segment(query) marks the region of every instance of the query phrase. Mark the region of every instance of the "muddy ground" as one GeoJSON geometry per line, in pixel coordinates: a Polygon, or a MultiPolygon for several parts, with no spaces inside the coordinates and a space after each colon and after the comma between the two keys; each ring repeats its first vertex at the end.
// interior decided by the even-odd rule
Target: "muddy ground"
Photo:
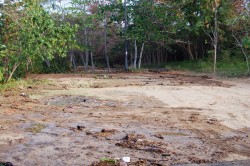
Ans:
{"type": "Polygon", "coordinates": [[[140,73],[88,74],[32,75],[28,78],[33,80],[32,85],[22,86],[1,93],[0,100],[0,162],[11,162],[15,165],[78,165],[87,166],[99,161],[102,157],[111,158],[131,157],[131,162],[127,165],[136,166],[159,165],[208,164],[217,164],[223,161],[225,165],[247,165],[250,161],[250,79],[229,79],[215,78],[205,75],[197,75],[181,72],[151,72],[140,73]]]}

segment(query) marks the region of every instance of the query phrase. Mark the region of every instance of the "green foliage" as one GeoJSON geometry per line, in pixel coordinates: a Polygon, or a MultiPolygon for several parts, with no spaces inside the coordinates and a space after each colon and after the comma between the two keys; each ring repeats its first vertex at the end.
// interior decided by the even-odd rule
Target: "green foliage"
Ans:
{"type": "Polygon", "coordinates": [[[243,46],[245,49],[249,49],[250,47],[250,38],[247,36],[245,36],[242,41],[243,42],[243,46]]]}
{"type": "MultiPolygon", "coordinates": [[[[242,59],[235,57],[237,58],[231,58],[227,60],[219,61],[218,62],[218,69],[217,73],[219,76],[230,77],[236,77],[247,76],[247,68],[245,64],[244,59],[242,59]]],[[[187,61],[175,62],[171,62],[167,64],[165,64],[165,68],[172,70],[183,70],[201,73],[211,73],[213,65],[211,60],[199,60],[197,61],[187,61]]]]}
{"type": "Polygon", "coordinates": [[[235,15],[229,22],[230,27],[231,25],[231,32],[233,36],[235,45],[236,46],[241,50],[241,55],[244,55],[244,58],[246,63],[248,74],[249,76],[250,74],[250,68],[249,63],[250,55],[249,57],[250,51],[250,34],[249,36],[250,30],[250,13],[249,9],[246,9],[241,11],[240,15],[235,15]]]}
{"type": "Polygon", "coordinates": [[[74,42],[75,32],[78,26],[72,27],[69,23],[65,23],[60,25],[56,25],[56,23],[47,12],[45,12],[43,8],[40,7],[40,5],[28,4],[24,11],[26,15],[22,20],[25,23],[21,30],[21,43],[23,43],[23,53],[25,57],[29,57],[32,59],[40,56],[43,59],[47,58],[48,60],[53,59],[56,53],[61,56],[66,56],[67,50],[71,47],[74,42]],[[23,42],[27,40],[29,42],[23,42]]]}
{"type": "Polygon", "coordinates": [[[70,65],[66,63],[68,62],[68,61],[66,57],[64,57],[56,56],[55,58],[50,61],[50,66],[48,67],[45,63],[45,62],[42,63],[40,67],[41,67],[40,70],[36,71],[39,73],[66,73],[70,71],[70,65]]]}
{"type": "Polygon", "coordinates": [[[161,4],[156,4],[152,1],[144,0],[140,1],[135,1],[129,4],[128,9],[129,7],[128,14],[129,18],[132,22],[128,29],[128,30],[125,35],[126,38],[134,40],[137,40],[141,42],[151,42],[163,44],[171,42],[170,41],[170,36],[175,34],[177,30],[177,26],[178,22],[177,17],[177,12],[175,9],[174,2],[168,2],[161,4]]]}
{"type": "Polygon", "coordinates": [[[19,80],[12,80],[7,83],[0,83],[0,92],[2,92],[6,90],[9,90],[18,89],[18,87],[27,88],[28,86],[41,85],[51,84],[51,82],[47,80],[43,80],[31,79],[23,79],[19,80]]]}
{"type": "Polygon", "coordinates": [[[4,78],[3,72],[3,68],[1,66],[0,69],[0,81],[1,83],[4,78]]]}
{"type": "MultiPolygon", "coordinates": [[[[64,12],[58,12],[48,13],[40,4],[40,0],[25,0],[19,3],[7,3],[4,8],[0,8],[0,12],[3,13],[0,17],[0,81],[9,79],[14,71],[13,77],[16,78],[24,75],[29,72],[45,73],[50,72],[64,72],[68,70],[68,60],[66,56],[69,50],[85,51],[86,58],[81,59],[76,56],[76,61],[86,61],[89,51],[93,52],[97,63],[105,59],[97,56],[101,56],[107,52],[111,56],[111,60],[116,59],[121,65],[124,54],[124,40],[129,41],[130,48],[128,49],[131,56],[131,62],[135,51],[132,44],[136,39],[138,47],[143,43],[146,43],[142,61],[150,63],[161,63],[162,60],[166,61],[170,61],[186,59],[195,60],[202,58],[208,58],[208,63],[201,61],[200,63],[194,62],[195,68],[201,71],[211,71],[211,64],[214,53],[211,51],[215,50],[211,44],[218,43],[218,50],[219,70],[224,68],[220,61],[225,61],[225,64],[231,64],[229,60],[233,57],[239,58],[243,57],[237,52],[243,50],[246,60],[248,60],[250,44],[249,31],[250,16],[249,11],[237,12],[237,7],[229,0],[182,0],[170,1],[164,0],[160,1],[148,0],[127,0],[127,4],[120,0],[95,1],[89,0],[71,0],[72,6],[64,10],[65,14],[61,15],[64,12]],[[128,28],[124,29],[125,11],[125,5],[127,10],[128,28]],[[242,46],[235,50],[234,37],[238,39],[237,46],[242,46]],[[50,61],[50,67],[46,66],[44,61],[50,61]],[[53,18],[61,18],[65,18],[57,21],[53,18]],[[108,46],[108,50],[104,49],[104,45],[108,46]],[[234,36],[231,35],[232,29],[234,36]]],[[[180,64],[188,67],[186,62],[180,64]]],[[[140,54],[140,46],[136,51],[140,54]]],[[[241,67],[236,65],[239,71],[241,67]]]]}
{"type": "Polygon", "coordinates": [[[16,4],[12,4],[10,3],[3,7],[3,14],[1,18],[2,22],[0,44],[0,57],[4,62],[0,63],[1,67],[5,77],[4,80],[9,81],[13,74],[17,76],[21,74],[29,72],[36,67],[36,65],[45,60],[52,60],[56,54],[62,57],[66,56],[67,52],[75,43],[75,33],[78,27],[78,25],[72,26],[68,23],[59,24],[42,8],[38,1],[27,1],[29,0],[16,4]],[[20,10],[21,6],[23,8],[20,10]]]}

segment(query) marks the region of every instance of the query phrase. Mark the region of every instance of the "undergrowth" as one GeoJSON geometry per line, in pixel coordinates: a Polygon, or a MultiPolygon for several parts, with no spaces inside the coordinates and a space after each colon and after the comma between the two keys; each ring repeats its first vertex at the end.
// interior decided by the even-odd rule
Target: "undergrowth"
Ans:
{"type": "Polygon", "coordinates": [[[18,87],[25,87],[37,85],[48,84],[49,82],[48,80],[44,80],[30,79],[23,79],[19,80],[12,80],[7,83],[0,83],[0,92],[2,92],[6,90],[12,90],[18,87]]]}
{"type": "MultiPolygon", "coordinates": [[[[217,70],[216,74],[219,76],[226,77],[237,77],[248,76],[246,62],[245,62],[242,60],[230,60],[226,61],[218,61],[217,64],[217,70]]],[[[199,61],[189,61],[173,62],[165,64],[163,67],[169,70],[179,70],[190,71],[200,73],[213,73],[213,63],[209,61],[201,60],[197,60],[199,61]]]]}

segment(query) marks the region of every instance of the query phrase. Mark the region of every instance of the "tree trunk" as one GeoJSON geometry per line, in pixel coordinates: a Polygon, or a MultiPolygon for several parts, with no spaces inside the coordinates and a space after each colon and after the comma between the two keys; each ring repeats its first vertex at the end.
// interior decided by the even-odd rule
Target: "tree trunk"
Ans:
{"type": "Polygon", "coordinates": [[[201,47],[202,51],[202,59],[206,58],[205,57],[205,53],[203,43],[201,45],[202,49],[201,47]]]}
{"type": "Polygon", "coordinates": [[[215,13],[215,20],[214,18],[215,22],[215,25],[213,34],[214,36],[214,43],[213,41],[214,47],[214,67],[213,72],[216,73],[216,69],[217,57],[218,40],[218,9],[216,6],[215,13]]]}
{"type": "Polygon", "coordinates": [[[130,66],[133,67],[133,52],[131,50],[130,55],[130,66]]]}
{"type": "Polygon", "coordinates": [[[137,47],[137,43],[135,39],[134,44],[135,51],[134,58],[134,68],[135,70],[137,68],[136,64],[137,66],[137,56],[138,52],[137,47]]]}
{"type": "MultiPolygon", "coordinates": [[[[30,65],[32,70],[32,60],[29,58],[28,57],[26,64],[25,78],[27,78],[27,77],[30,73],[30,69],[29,67],[30,65]]],[[[49,60],[48,61],[49,63],[49,60]]],[[[48,65],[48,67],[49,67],[49,66],[48,65]]]]}
{"type": "Polygon", "coordinates": [[[87,28],[85,28],[85,43],[86,47],[85,54],[86,58],[85,69],[86,73],[88,70],[89,56],[88,47],[88,41],[87,32],[87,28]]]}
{"type": "Polygon", "coordinates": [[[90,56],[91,60],[92,70],[94,73],[95,69],[95,68],[93,56],[92,45],[91,41],[89,41],[89,42],[91,49],[90,56]]]}
{"type": "Polygon", "coordinates": [[[245,57],[247,67],[248,75],[250,75],[250,70],[249,63],[249,59],[247,55],[247,54],[242,46],[242,44],[240,47],[245,57]]]}
{"type": "Polygon", "coordinates": [[[70,56],[71,67],[73,67],[73,70],[76,70],[76,64],[74,55],[71,51],[70,56]]]}
{"type": "Polygon", "coordinates": [[[143,42],[140,53],[138,65],[138,69],[142,68],[141,67],[142,54],[143,54],[145,42],[143,42]]]}
{"type": "Polygon", "coordinates": [[[128,41],[126,39],[125,44],[125,69],[127,72],[128,68],[128,47],[127,49],[128,45],[128,41]]]}
{"type": "Polygon", "coordinates": [[[107,43],[108,45],[107,36],[107,27],[108,29],[107,24],[107,16],[105,12],[105,30],[104,34],[105,32],[104,36],[105,42],[104,40],[105,44],[105,54],[106,62],[108,70],[109,73],[110,71],[110,65],[109,61],[108,48],[107,43]]]}
{"type": "Polygon", "coordinates": [[[75,59],[75,58],[74,54],[73,57],[72,61],[74,70],[76,71],[77,67],[75,59]]]}
{"type": "MultiPolygon", "coordinates": [[[[128,42],[126,38],[125,41],[125,70],[128,71],[128,42]]],[[[124,18],[125,16],[125,34],[127,32],[128,24],[127,8],[127,0],[124,0],[125,15],[124,18]]]]}
{"type": "Polygon", "coordinates": [[[91,51],[90,53],[91,59],[92,71],[94,72],[95,71],[95,67],[93,57],[93,52],[91,51]]]}
{"type": "Polygon", "coordinates": [[[80,55],[82,62],[83,66],[86,66],[86,63],[85,62],[83,53],[80,53],[80,55]]]}
{"type": "Polygon", "coordinates": [[[45,58],[44,61],[46,63],[47,67],[51,67],[49,66],[51,65],[49,59],[45,58]]]}
{"type": "Polygon", "coordinates": [[[214,61],[213,72],[216,73],[216,69],[217,57],[217,44],[214,44],[214,61]]]}
{"type": "Polygon", "coordinates": [[[250,71],[249,62],[249,58],[244,48],[243,47],[243,42],[238,39],[235,35],[233,31],[232,30],[232,34],[235,39],[237,43],[237,46],[239,46],[245,58],[247,67],[247,72],[250,77],[250,71]]]}
{"type": "Polygon", "coordinates": [[[10,74],[9,75],[6,82],[9,82],[11,79],[14,73],[20,64],[21,63],[15,63],[10,74]]]}
{"type": "Polygon", "coordinates": [[[197,40],[196,38],[196,42],[194,48],[195,46],[195,60],[199,59],[198,58],[198,51],[197,40]]]}
{"type": "Polygon", "coordinates": [[[188,44],[187,50],[188,50],[189,59],[192,61],[194,60],[194,58],[191,48],[191,44],[188,44]]]}

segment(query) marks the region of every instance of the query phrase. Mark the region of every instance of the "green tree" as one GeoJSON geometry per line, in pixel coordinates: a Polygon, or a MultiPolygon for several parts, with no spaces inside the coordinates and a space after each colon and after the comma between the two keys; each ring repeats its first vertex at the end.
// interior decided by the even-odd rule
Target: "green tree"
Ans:
{"type": "Polygon", "coordinates": [[[246,8],[240,12],[240,15],[236,15],[234,19],[233,18],[229,25],[231,25],[231,29],[233,37],[235,40],[235,44],[241,51],[244,56],[245,62],[246,60],[247,72],[249,76],[250,74],[249,60],[250,48],[250,12],[248,8],[246,8]]]}
{"type": "Polygon", "coordinates": [[[142,55],[144,50],[145,43],[153,43],[164,47],[168,46],[166,45],[174,42],[171,37],[175,35],[177,30],[177,12],[175,9],[175,3],[167,1],[163,3],[156,3],[152,0],[148,1],[149,0],[142,0],[140,1],[130,1],[129,11],[130,25],[127,32],[125,36],[130,40],[134,41],[135,52],[134,63],[134,68],[136,68],[137,60],[137,42],[142,44],[140,51],[138,62],[138,68],[142,67],[141,66],[142,55]]]}
{"type": "Polygon", "coordinates": [[[4,77],[5,81],[9,81],[18,68],[20,74],[26,73],[30,71],[30,66],[35,66],[40,63],[46,59],[50,60],[53,59],[56,54],[62,56],[66,56],[67,50],[71,48],[75,41],[75,33],[77,29],[77,26],[72,27],[69,23],[61,24],[57,24],[55,20],[44,10],[40,4],[40,1],[26,1],[16,4],[12,4],[10,3],[3,8],[2,11],[3,26],[1,29],[1,42],[6,48],[1,50],[1,56],[4,63],[0,65],[4,68],[4,77]]]}

